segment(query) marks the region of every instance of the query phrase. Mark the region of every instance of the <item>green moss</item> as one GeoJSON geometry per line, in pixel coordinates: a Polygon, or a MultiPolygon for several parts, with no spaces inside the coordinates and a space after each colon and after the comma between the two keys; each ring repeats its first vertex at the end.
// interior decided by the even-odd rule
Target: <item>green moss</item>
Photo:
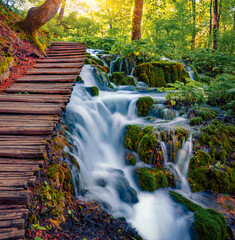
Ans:
{"type": "Polygon", "coordinates": [[[198,111],[197,112],[200,117],[202,117],[202,119],[207,121],[212,119],[216,116],[218,112],[212,109],[206,108],[202,108],[198,111]]]}
{"type": "Polygon", "coordinates": [[[136,103],[137,108],[138,112],[138,115],[142,117],[146,117],[148,114],[154,102],[153,98],[151,97],[142,97],[138,99],[136,103]]]}
{"type": "Polygon", "coordinates": [[[195,216],[195,220],[193,226],[193,230],[194,234],[193,239],[208,240],[225,240],[226,238],[227,232],[227,228],[225,219],[223,215],[213,209],[206,209],[192,202],[176,192],[170,191],[170,195],[177,201],[181,203],[189,210],[194,212],[195,216]]]}
{"type": "Polygon", "coordinates": [[[0,75],[4,73],[6,69],[8,69],[10,64],[12,63],[13,59],[12,55],[11,53],[7,54],[7,55],[0,52],[0,75]]]}
{"type": "Polygon", "coordinates": [[[164,188],[168,186],[168,182],[166,173],[164,169],[154,168],[155,169],[142,168],[138,168],[137,171],[138,182],[140,186],[143,191],[147,191],[152,192],[160,188],[164,188]]]}
{"type": "Polygon", "coordinates": [[[99,88],[95,86],[94,86],[90,88],[90,92],[92,96],[99,96],[99,88]]]}
{"type": "Polygon", "coordinates": [[[92,64],[97,65],[104,66],[104,64],[102,60],[100,59],[94,58],[96,57],[89,56],[89,58],[92,63],[92,64]]]}
{"type": "Polygon", "coordinates": [[[200,150],[190,159],[188,179],[193,192],[200,191],[209,190],[213,190],[213,192],[222,193],[230,193],[234,194],[234,185],[235,181],[234,170],[230,168],[220,164],[213,164],[213,160],[209,154],[200,150]]]}
{"type": "Polygon", "coordinates": [[[83,81],[81,77],[82,76],[77,76],[76,78],[76,82],[82,82],[83,81]]]}
{"type": "Polygon", "coordinates": [[[92,65],[92,63],[89,58],[86,57],[85,62],[84,60],[84,64],[88,65],[92,65]]]}
{"type": "Polygon", "coordinates": [[[137,169],[137,175],[140,187],[144,191],[154,192],[156,189],[156,183],[155,176],[148,170],[150,169],[144,168],[141,168],[137,169]]]}
{"type": "Polygon", "coordinates": [[[134,154],[131,154],[130,152],[126,154],[125,159],[128,165],[130,165],[135,166],[136,164],[136,158],[132,155],[134,154]]]}
{"type": "Polygon", "coordinates": [[[190,121],[190,125],[193,126],[198,125],[202,123],[202,117],[194,117],[196,118],[192,118],[190,121]]]}
{"type": "Polygon", "coordinates": [[[138,147],[140,139],[141,127],[137,125],[127,125],[125,128],[124,140],[124,144],[126,148],[132,151],[138,152],[138,147]]]}
{"type": "Polygon", "coordinates": [[[152,134],[146,134],[141,138],[139,148],[139,155],[141,160],[146,163],[150,163],[151,157],[157,142],[154,135],[152,134]]]}
{"type": "Polygon", "coordinates": [[[116,85],[131,85],[135,86],[135,83],[133,78],[126,75],[125,73],[121,72],[114,72],[111,77],[110,80],[116,85]]]}

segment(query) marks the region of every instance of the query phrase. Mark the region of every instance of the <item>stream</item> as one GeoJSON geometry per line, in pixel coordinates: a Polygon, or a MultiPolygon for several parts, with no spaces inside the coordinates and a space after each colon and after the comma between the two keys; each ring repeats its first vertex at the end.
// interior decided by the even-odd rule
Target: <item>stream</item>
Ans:
{"type": "MultiPolygon", "coordinates": [[[[191,239],[191,229],[194,218],[194,213],[185,210],[182,206],[171,199],[168,193],[169,188],[159,189],[152,193],[142,191],[137,184],[134,174],[135,168],[144,167],[148,166],[137,158],[136,166],[127,165],[125,161],[125,151],[123,133],[124,129],[127,124],[138,124],[142,126],[152,125],[164,127],[170,129],[180,126],[190,129],[185,118],[179,116],[176,110],[174,120],[167,120],[167,113],[168,109],[162,103],[165,99],[165,94],[148,87],[143,83],[139,83],[137,87],[131,86],[114,86],[115,89],[110,89],[106,83],[100,84],[93,70],[93,66],[85,65],[80,75],[84,82],[75,84],[70,102],[67,107],[65,117],[66,122],[71,129],[70,134],[74,145],[74,149],[71,153],[76,159],[81,168],[79,174],[76,169],[72,169],[72,173],[74,185],[77,186],[75,193],[78,197],[90,201],[94,201],[98,203],[106,210],[115,217],[125,217],[130,224],[137,230],[144,239],[151,240],[186,240],[191,239]],[[160,117],[148,120],[145,118],[138,117],[136,106],[137,99],[143,96],[150,96],[159,102],[159,109],[164,108],[161,119],[160,117]],[[93,86],[99,87],[99,96],[92,97],[89,92],[89,87],[93,86]]],[[[190,135],[178,152],[175,163],[171,162],[166,150],[167,147],[164,141],[161,142],[161,147],[163,151],[165,168],[169,169],[177,177],[178,181],[176,185],[177,191],[189,198],[192,194],[187,179],[189,161],[192,155],[192,136],[190,135]]]]}

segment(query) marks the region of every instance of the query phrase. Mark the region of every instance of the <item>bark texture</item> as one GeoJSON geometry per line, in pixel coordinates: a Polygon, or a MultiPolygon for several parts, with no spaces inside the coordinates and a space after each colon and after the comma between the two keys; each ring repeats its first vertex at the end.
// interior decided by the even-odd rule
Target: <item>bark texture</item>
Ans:
{"type": "Polygon", "coordinates": [[[141,37],[141,23],[143,11],[143,0],[135,0],[135,6],[133,14],[132,25],[132,41],[135,40],[139,40],[141,37]]]}
{"type": "Polygon", "coordinates": [[[60,26],[62,23],[63,18],[65,9],[66,1],[67,0],[62,0],[61,8],[59,13],[58,22],[60,26]]]}
{"type": "Polygon", "coordinates": [[[37,38],[37,35],[38,29],[50,20],[55,16],[59,8],[62,1],[63,0],[46,0],[43,5],[42,5],[38,7],[34,7],[29,10],[26,18],[22,21],[18,23],[18,24],[22,30],[23,29],[28,36],[30,40],[40,47],[41,48],[40,44],[37,38]]]}
{"type": "Polygon", "coordinates": [[[217,28],[218,24],[217,21],[218,23],[218,0],[214,0],[214,12],[213,27],[213,49],[216,50],[217,50],[218,46],[217,34],[218,30],[217,28]]]}

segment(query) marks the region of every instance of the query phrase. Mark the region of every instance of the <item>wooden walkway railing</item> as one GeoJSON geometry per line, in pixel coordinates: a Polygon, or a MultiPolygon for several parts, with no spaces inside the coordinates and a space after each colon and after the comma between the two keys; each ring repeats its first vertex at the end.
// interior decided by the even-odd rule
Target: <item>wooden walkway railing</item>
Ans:
{"type": "Polygon", "coordinates": [[[25,221],[28,216],[28,210],[27,208],[29,192],[27,188],[30,184],[35,185],[36,177],[40,174],[39,169],[43,162],[43,155],[45,148],[45,140],[50,139],[52,133],[60,119],[61,114],[69,100],[72,89],[80,72],[84,62],[86,54],[86,49],[84,44],[74,43],[65,43],[57,42],[52,45],[49,51],[46,58],[38,60],[34,68],[26,72],[25,76],[21,77],[9,88],[5,90],[5,94],[0,95],[0,239],[20,239],[24,238],[25,232],[25,221]]]}

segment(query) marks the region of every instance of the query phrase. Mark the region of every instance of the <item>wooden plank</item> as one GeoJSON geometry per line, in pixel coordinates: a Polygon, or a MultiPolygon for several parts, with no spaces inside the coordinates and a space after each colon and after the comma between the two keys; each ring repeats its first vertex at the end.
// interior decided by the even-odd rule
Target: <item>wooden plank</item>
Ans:
{"type": "Polygon", "coordinates": [[[59,58],[70,56],[83,56],[86,54],[83,52],[75,52],[73,53],[48,53],[48,57],[61,57],[59,58]]]}
{"type": "Polygon", "coordinates": [[[70,58],[72,59],[64,58],[59,58],[39,59],[38,58],[37,63],[83,63],[85,59],[85,57],[80,57],[82,58],[70,58]]]}
{"type": "MultiPolygon", "coordinates": [[[[6,119],[6,121],[10,119],[18,119],[18,121],[29,121],[27,122],[34,121],[59,121],[60,119],[60,117],[56,115],[24,115],[20,116],[20,118],[19,119],[19,115],[6,115],[2,114],[0,118],[0,119],[5,121],[6,119]]],[[[43,137],[39,137],[40,140],[43,137]]],[[[35,139],[34,137],[33,140],[35,139]]]]}
{"type": "Polygon", "coordinates": [[[51,49],[48,53],[48,55],[68,55],[81,54],[85,54],[85,51],[82,49],[71,50],[69,49],[63,50],[61,49],[60,51],[51,49]]]}
{"type": "Polygon", "coordinates": [[[4,158],[0,158],[0,164],[11,164],[18,165],[18,164],[22,166],[25,165],[36,165],[41,166],[43,165],[43,161],[30,160],[20,159],[12,159],[4,158]]]}
{"type": "Polygon", "coordinates": [[[35,172],[39,172],[40,170],[39,166],[35,165],[31,165],[27,166],[27,165],[22,166],[18,165],[12,165],[12,164],[8,166],[9,165],[4,164],[0,164],[1,173],[2,172],[26,172],[31,171],[35,173],[35,172]]]}
{"type": "Polygon", "coordinates": [[[12,141],[16,140],[29,141],[42,141],[44,142],[51,138],[50,136],[48,137],[49,136],[44,137],[46,136],[25,136],[11,135],[13,136],[9,135],[11,136],[7,135],[1,135],[0,137],[0,141],[12,141]]]}
{"type": "Polygon", "coordinates": [[[21,219],[16,219],[6,220],[0,221],[0,227],[1,229],[6,228],[14,228],[23,229],[25,224],[25,220],[23,218],[21,219]]]}
{"type": "Polygon", "coordinates": [[[34,68],[79,68],[83,66],[83,63],[78,63],[74,62],[76,63],[39,63],[35,65],[34,64],[34,68]]]}
{"type": "Polygon", "coordinates": [[[47,59],[59,59],[67,57],[65,58],[69,59],[78,58],[83,58],[81,57],[85,58],[86,56],[86,54],[81,55],[83,54],[79,55],[73,55],[63,56],[65,55],[61,56],[48,56],[47,59]]]}
{"type": "Polygon", "coordinates": [[[16,213],[22,214],[20,215],[25,219],[27,219],[28,218],[29,210],[25,208],[18,208],[14,209],[8,209],[0,210],[0,217],[3,216],[16,213]]]}
{"type": "MultiPolygon", "coordinates": [[[[26,190],[22,190],[24,191],[0,191],[0,200],[1,204],[18,204],[23,205],[28,203],[28,199],[29,195],[30,192],[26,190]]],[[[15,216],[16,219],[18,215],[20,218],[22,214],[20,213],[13,213],[11,214],[6,214],[8,215],[4,217],[4,215],[0,215],[0,221],[1,219],[4,220],[10,219],[15,216]]]]}
{"type": "Polygon", "coordinates": [[[10,102],[4,103],[6,102],[0,102],[0,113],[3,114],[13,113],[14,114],[36,114],[45,115],[43,114],[50,115],[54,114],[56,115],[60,115],[61,113],[61,106],[56,104],[49,104],[31,103],[27,103],[23,102],[19,103],[10,102]]]}
{"type": "MultiPolygon", "coordinates": [[[[0,233],[0,238],[1,240],[10,239],[24,239],[25,235],[25,231],[24,229],[20,229],[14,228],[13,230],[6,232],[4,232],[0,233]]],[[[6,229],[8,229],[7,227],[6,229]]]]}
{"type": "MultiPolygon", "coordinates": [[[[0,157],[18,158],[25,158],[29,159],[34,158],[38,159],[43,158],[43,152],[36,150],[24,150],[4,149],[0,149],[0,157]]],[[[0,174],[1,176],[2,174],[2,173],[0,174]]]]}
{"type": "Polygon", "coordinates": [[[1,188],[3,186],[8,187],[12,186],[13,187],[21,187],[26,189],[27,187],[27,182],[24,178],[23,180],[21,179],[15,179],[11,180],[7,179],[2,180],[4,179],[0,180],[0,184],[1,188]]]}
{"type": "Polygon", "coordinates": [[[43,75],[41,74],[48,75],[52,75],[50,74],[57,75],[78,75],[80,73],[81,69],[82,68],[77,69],[69,68],[58,69],[54,68],[49,68],[45,69],[31,69],[26,72],[26,75],[43,75]]]}

